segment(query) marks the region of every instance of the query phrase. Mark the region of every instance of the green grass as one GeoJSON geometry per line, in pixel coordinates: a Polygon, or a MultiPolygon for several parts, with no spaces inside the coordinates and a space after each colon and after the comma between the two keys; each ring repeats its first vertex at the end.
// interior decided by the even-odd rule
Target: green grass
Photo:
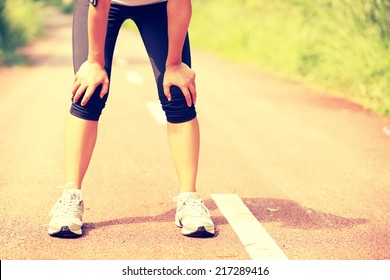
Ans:
{"type": "Polygon", "coordinates": [[[28,0],[0,0],[0,66],[2,65],[9,66],[21,64],[26,64],[28,60],[19,54],[18,54],[17,49],[22,46],[29,44],[34,39],[42,34],[45,28],[45,20],[42,11],[47,5],[54,5],[60,8],[64,12],[70,13],[73,9],[73,1],[53,0],[42,0],[38,1],[28,0]]]}
{"type": "Polygon", "coordinates": [[[219,54],[230,59],[250,64],[280,77],[301,82],[316,89],[325,90],[347,98],[362,105],[367,108],[380,114],[390,114],[390,0],[318,0],[314,2],[310,0],[223,0],[193,0],[193,16],[190,29],[193,45],[219,54]]]}
{"type": "Polygon", "coordinates": [[[0,5],[0,22],[1,26],[0,31],[0,65],[11,65],[23,63],[25,60],[21,56],[17,54],[16,49],[21,46],[28,44],[33,39],[41,34],[44,28],[44,23],[41,11],[42,4],[38,2],[23,0],[3,0],[0,5]]]}

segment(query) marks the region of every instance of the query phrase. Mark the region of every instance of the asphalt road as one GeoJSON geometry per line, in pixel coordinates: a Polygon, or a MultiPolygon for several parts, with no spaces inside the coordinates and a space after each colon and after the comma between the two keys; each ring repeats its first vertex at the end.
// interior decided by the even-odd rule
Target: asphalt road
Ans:
{"type": "Polygon", "coordinates": [[[223,60],[213,55],[194,50],[193,58],[199,96],[197,107],[201,130],[201,155],[198,182],[198,189],[210,210],[217,229],[216,237],[207,239],[185,238],[174,224],[175,203],[171,200],[177,194],[178,184],[168,148],[165,126],[154,117],[157,96],[150,65],[138,34],[124,31],[120,34],[115,58],[110,97],[100,123],[99,137],[91,165],[84,182],[85,217],[84,236],[77,239],[62,239],[49,237],[47,230],[49,211],[62,191],[55,187],[63,184],[63,130],[70,103],[70,91],[73,78],[71,52],[71,17],[49,11],[50,24],[45,36],[23,50],[33,62],[31,66],[0,68],[0,258],[36,260],[58,259],[209,260],[247,260],[252,259],[237,233],[212,198],[212,194],[237,194],[286,256],[292,260],[377,260],[390,259],[390,137],[386,135],[389,119],[376,116],[358,106],[339,98],[309,90],[298,84],[282,81],[245,66],[223,60]]]}

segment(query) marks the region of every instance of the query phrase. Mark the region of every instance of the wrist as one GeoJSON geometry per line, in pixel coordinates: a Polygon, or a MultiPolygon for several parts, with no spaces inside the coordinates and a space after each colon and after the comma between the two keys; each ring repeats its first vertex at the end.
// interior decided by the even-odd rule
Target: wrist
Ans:
{"type": "Polygon", "coordinates": [[[104,62],[100,60],[92,59],[88,58],[87,62],[92,65],[96,65],[102,68],[104,68],[104,62]]]}
{"type": "Polygon", "coordinates": [[[182,61],[181,57],[173,58],[169,56],[168,57],[165,64],[167,66],[165,67],[173,66],[177,66],[181,65],[182,61]]]}
{"type": "Polygon", "coordinates": [[[90,56],[89,54],[87,61],[92,64],[97,64],[101,66],[102,67],[104,67],[104,56],[100,55],[95,55],[91,54],[90,56]]]}
{"type": "Polygon", "coordinates": [[[181,67],[182,63],[181,61],[177,62],[167,62],[165,66],[166,66],[166,69],[178,68],[181,67]]]}

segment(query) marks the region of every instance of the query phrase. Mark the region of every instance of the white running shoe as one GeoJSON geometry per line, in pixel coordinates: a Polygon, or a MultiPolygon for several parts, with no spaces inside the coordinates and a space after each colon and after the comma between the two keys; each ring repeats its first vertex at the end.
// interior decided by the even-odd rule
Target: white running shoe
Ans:
{"type": "Polygon", "coordinates": [[[77,237],[82,235],[82,230],[81,228],[83,224],[82,221],[84,207],[81,190],[77,189],[68,189],[65,187],[60,187],[64,189],[62,195],[56,203],[52,209],[50,213],[50,218],[48,230],[48,234],[52,236],[59,237],[77,237]]]}
{"type": "Polygon", "coordinates": [[[181,194],[173,199],[173,201],[177,202],[177,207],[175,219],[175,223],[178,227],[182,228],[182,233],[184,236],[195,237],[210,237],[214,235],[215,231],[214,224],[210,218],[210,214],[207,208],[199,195],[195,192],[186,192],[181,194]]]}

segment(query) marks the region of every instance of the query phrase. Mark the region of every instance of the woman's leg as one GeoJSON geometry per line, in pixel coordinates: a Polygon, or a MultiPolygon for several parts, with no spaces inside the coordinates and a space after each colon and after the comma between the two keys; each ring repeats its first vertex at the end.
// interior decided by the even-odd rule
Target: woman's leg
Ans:
{"type": "MultiPolygon", "coordinates": [[[[65,147],[64,152],[66,185],[62,195],[51,210],[48,233],[52,236],[64,237],[71,236],[81,236],[82,232],[82,219],[84,207],[81,190],[82,182],[90,162],[96,141],[98,128],[98,121],[107,99],[107,93],[102,100],[99,96],[101,86],[99,86],[85,106],[81,106],[81,97],[77,103],[72,102],[70,113],[68,117],[65,129],[65,147]]],[[[87,60],[88,52],[88,29],[87,25],[89,2],[85,0],[76,0],[74,9],[73,28],[73,53],[74,71],[76,73],[83,62],[87,60]]],[[[110,76],[112,59],[116,40],[120,27],[123,21],[115,16],[115,11],[110,19],[107,33],[105,51],[105,64],[108,76],[110,76]]]]}
{"type": "MultiPolygon", "coordinates": [[[[144,12],[135,22],[139,29],[151,62],[156,80],[160,101],[167,117],[167,131],[169,144],[173,160],[180,184],[179,188],[180,194],[174,199],[177,203],[175,221],[177,226],[182,227],[182,234],[188,236],[197,236],[206,237],[214,235],[214,225],[210,217],[209,212],[199,195],[196,192],[196,182],[198,167],[200,137],[199,126],[194,105],[188,107],[183,94],[179,88],[175,86],[171,86],[171,101],[168,101],[164,94],[163,85],[163,78],[165,71],[165,66],[168,50],[167,17],[165,3],[146,6],[144,12]]],[[[191,67],[191,61],[189,41],[187,36],[184,45],[182,55],[183,62],[191,67]]]]}
{"type": "MultiPolygon", "coordinates": [[[[103,99],[100,99],[99,94],[101,87],[100,85],[95,91],[88,103],[82,107],[80,103],[82,98],[76,103],[72,103],[65,130],[65,176],[67,185],[81,189],[82,182],[90,162],[97,138],[98,126],[98,120],[107,100],[108,94],[105,95],[103,99]]],[[[88,14],[89,2],[84,0],[77,0],[75,6],[73,25],[73,52],[74,72],[76,73],[82,64],[87,60],[88,54],[88,14]]],[[[110,12],[107,30],[105,49],[105,66],[109,77],[110,76],[113,53],[120,27],[124,20],[120,16],[120,10],[116,8],[112,8],[110,12]]]]}
{"type": "MultiPolygon", "coordinates": [[[[167,132],[169,144],[180,185],[180,192],[196,192],[196,180],[198,168],[199,146],[199,127],[194,106],[188,108],[183,94],[178,87],[173,86],[171,89],[172,97],[171,101],[168,101],[164,94],[162,82],[165,70],[165,66],[168,50],[167,18],[166,11],[166,3],[151,5],[139,10],[142,16],[139,16],[134,20],[139,29],[147,51],[151,61],[156,80],[159,98],[168,120],[167,128],[167,132]]],[[[185,41],[182,55],[183,62],[190,66],[191,60],[188,36],[185,41]]]]}
{"type": "Polygon", "coordinates": [[[196,192],[196,181],[198,168],[198,164],[200,140],[200,136],[198,120],[199,119],[195,118],[191,120],[183,123],[167,123],[167,132],[169,144],[180,185],[180,192],[196,192]]]}
{"type": "Polygon", "coordinates": [[[82,119],[69,114],[65,128],[65,146],[64,153],[66,185],[76,188],[81,189],[82,182],[90,162],[95,145],[97,137],[98,125],[98,121],[91,121],[82,119]]]}

